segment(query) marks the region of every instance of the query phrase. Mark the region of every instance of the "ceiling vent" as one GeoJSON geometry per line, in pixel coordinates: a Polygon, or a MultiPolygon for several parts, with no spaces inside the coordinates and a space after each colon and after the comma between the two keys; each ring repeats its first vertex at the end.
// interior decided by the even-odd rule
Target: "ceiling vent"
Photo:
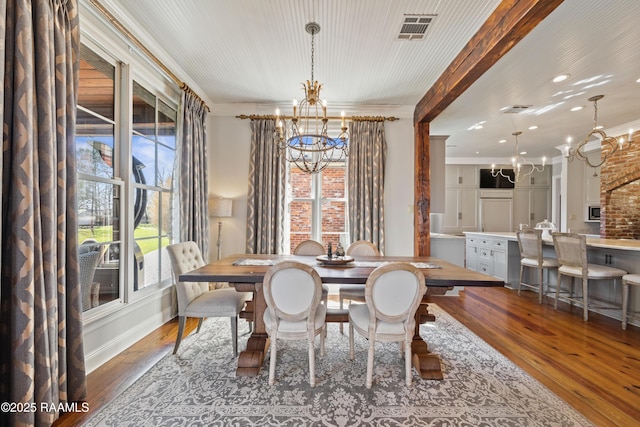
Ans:
{"type": "Polygon", "coordinates": [[[514,106],[507,107],[501,111],[507,114],[517,114],[522,112],[525,111],[531,107],[533,106],[531,105],[512,105],[514,106]]]}
{"type": "Polygon", "coordinates": [[[433,14],[410,14],[412,15],[405,14],[398,38],[400,40],[422,40],[437,15],[433,14]]]}

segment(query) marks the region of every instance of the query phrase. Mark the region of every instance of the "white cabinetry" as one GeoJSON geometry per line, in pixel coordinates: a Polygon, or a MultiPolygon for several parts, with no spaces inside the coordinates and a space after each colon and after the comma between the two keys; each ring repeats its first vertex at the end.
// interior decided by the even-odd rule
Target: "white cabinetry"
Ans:
{"type": "Polygon", "coordinates": [[[465,250],[466,260],[466,268],[498,278],[504,281],[507,286],[516,286],[519,279],[519,268],[511,269],[508,267],[515,265],[519,266],[520,255],[516,241],[507,237],[503,237],[482,233],[465,233],[466,237],[466,245],[465,250]]]}
{"type": "Polygon", "coordinates": [[[444,233],[459,233],[465,231],[478,231],[478,184],[479,176],[478,167],[474,165],[447,165],[445,172],[445,182],[446,186],[445,195],[445,210],[442,231],[444,233]]]}
{"type": "Polygon", "coordinates": [[[532,228],[538,223],[550,218],[550,183],[551,179],[550,168],[546,167],[544,171],[534,173],[517,184],[514,190],[514,212],[513,216],[514,222],[514,230],[518,230],[520,224],[526,224],[532,228]]]}

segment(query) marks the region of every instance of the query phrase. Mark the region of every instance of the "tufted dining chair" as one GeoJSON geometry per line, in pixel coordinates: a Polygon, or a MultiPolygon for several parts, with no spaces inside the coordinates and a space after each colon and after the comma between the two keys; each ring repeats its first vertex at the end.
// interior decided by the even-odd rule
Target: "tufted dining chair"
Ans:
{"type": "Polygon", "coordinates": [[[581,301],[583,305],[583,320],[588,321],[588,312],[589,302],[588,285],[590,280],[612,280],[621,279],[627,272],[621,269],[590,263],[587,260],[587,255],[586,236],[573,233],[551,233],[559,265],[558,272],[558,284],[556,288],[555,306],[556,310],[563,277],[569,278],[570,282],[569,293],[568,298],[571,303],[575,301],[581,301]],[[582,285],[582,297],[574,296],[573,290],[574,278],[581,279],[582,285]]]}
{"type": "Polygon", "coordinates": [[[415,313],[427,289],[423,273],[409,263],[389,263],[375,269],[368,278],[365,287],[365,298],[366,304],[353,304],[349,306],[349,351],[351,360],[355,358],[354,343],[354,330],[368,339],[368,351],[366,387],[370,388],[372,384],[375,341],[403,343],[405,358],[405,368],[406,384],[411,386],[412,378],[411,372],[412,364],[411,343],[415,330],[415,313]]]}
{"type": "MultiPolygon", "coordinates": [[[[364,298],[365,286],[360,284],[345,284],[339,286],[339,298],[340,310],[344,310],[344,300],[353,301],[364,302],[364,298]]],[[[358,256],[379,256],[380,253],[377,247],[371,242],[363,240],[355,241],[347,248],[346,255],[355,257],[358,256]]],[[[343,324],[340,322],[340,332],[343,333],[343,324]]]]}
{"type": "Polygon", "coordinates": [[[269,385],[274,384],[277,353],[277,343],[279,339],[290,340],[308,340],[309,366],[310,385],[315,387],[315,336],[320,335],[320,345],[321,355],[324,355],[324,338],[326,306],[320,303],[322,288],[321,278],[312,266],[294,261],[282,261],[269,268],[263,280],[263,291],[267,307],[264,314],[265,329],[270,338],[270,354],[269,385]]]}
{"type": "MultiPolygon", "coordinates": [[[[298,244],[294,249],[293,253],[294,255],[309,256],[316,256],[323,255],[325,251],[321,243],[314,240],[305,240],[298,244]]],[[[322,286],[322,301],[326,306],[328,302],[329,287],[324,283],[322,286]]]]}
{"type": "Polygon", "coordinates": [[[537,289],[539,303],[542,303],[545,290],[543,279],[543,271],[547,270],[547,289],[548,285],[549,270],[558,268],[558,263],[557,259],[543,256],[542,245],[542,230],[528,229],[521,230],[516,233],[521,259],[520,264],[520,276],[518,286],[518,294],[520,295],[522,286],[533,288],[537,289]],[[525,269],[526,268],[537,271],[537,284],[529,284],[523,282],[525,269]]]}
{"type": "Polygon", "coordinates": [[[203,319],[209,317],[229,317],[231,322],[232,342],[234,353],[237,357],[237,324],[238,316],[246,301],[251,300],[252,294],[248,292],[238,292],[233,288],[229,287],[209,290],[209,282],[179,282],[179,275],[189,272],[205,265],[200,249],[194,241],[188,241],[170,245],[166,248],[171,261],[178,301],[178,313],[179,319],[178,332],[173,353],[177,352],[181,342],[187,317],[199,318],[197,332],[200,331],[203,319]]]}

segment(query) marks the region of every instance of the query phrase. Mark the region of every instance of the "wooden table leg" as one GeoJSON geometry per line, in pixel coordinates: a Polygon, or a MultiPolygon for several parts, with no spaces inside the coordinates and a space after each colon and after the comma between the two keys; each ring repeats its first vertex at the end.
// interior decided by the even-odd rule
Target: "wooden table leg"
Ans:
{"type": "Polygon", "coordinates": [[[435,321],[435,316],[428,312],[428,303],[422,302],[416,312],[415,332],[411,346],[412,352],[412,358],[413,364],[422,378],[429,379],[442,380],[443,376],[440,357],[428,351],[428,345],[419,334],[420,325],[428,321],[435,321]]]}
{"type": "Polygon", "coordinates": [[[236,372],[236,376],[257,376],[262,366],[266,352],[269,347],[269,339],[265,327],[263,317],[266,307],[266,301],[265,301],[261,283],[252,284],[240,283],[233,284],[237,291],[242,292],[249,291],[253,291],[253,330],[251,335],[248,339],[246,349],[239,354],[238,359],[238,366],[236,372]]]}

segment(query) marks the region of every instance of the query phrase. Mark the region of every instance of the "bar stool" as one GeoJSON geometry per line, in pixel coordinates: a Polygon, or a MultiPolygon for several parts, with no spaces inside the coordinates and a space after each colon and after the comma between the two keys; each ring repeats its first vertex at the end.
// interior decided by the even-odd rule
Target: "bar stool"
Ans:
{"type": "Polygon", "coordinates": [[[570,277],[569,301],[572,302],[580,299],[573,296],[573,278],[582,278],[582,284],[583,320],[588,321],[588,286],[589,280],[611,280],[620,279],[628,273],[623,270],[611,267],[588,263],[587,259],[586,236],[574,233],[553,233],[552,236],[559,265],[558,272],[558,283],[556,287],[556,295],[554,307],[556,310],[563,276],[570,277]]]}
{"type": "Polygon", "coordinates": [[[539,303],[542,303],[544,291],[543,270],[547,269],[547,290],[549,279],[549,269],[558,269],[558,262],[556,258],[543,257],[542,246],[542,230],[528,229],[516,232],[521,257],[520,276],[518,287],[518,294],[520,295],[522,286],[533,288],[538,290],[539,294],[539,303]],[[538,274],[538,284],[528,284],[523,282],[525,267],[537,270],[538,274]]]}
{"type": "Polygon", "coordinates": [[[627,323],[627,316],[628,304],[630,285],[640,286],[640,274],[627,274],[622,277],[623,290],[622,299],[622,329],[626,331],[627,323]]]}

